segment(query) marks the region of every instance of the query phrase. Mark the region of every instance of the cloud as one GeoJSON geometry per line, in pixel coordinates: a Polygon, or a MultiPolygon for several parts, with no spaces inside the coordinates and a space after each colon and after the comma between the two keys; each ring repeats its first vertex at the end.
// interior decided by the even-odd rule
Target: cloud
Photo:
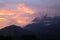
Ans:
{"type": "Polygon", "coordinates": [[[51,17],[58,16],[60,16],[60,4],[54,4],[56,5],[52,5],[48,7],[44,7],[40,6],[41,7],[37,10],[39,10],[37,14],[36,13],[37,18],[42,18],[42,16],[46,15],[46,14],[51,17]]]}
{"type": "Polygon", "coordinates": [[[45,14],[48,14],[48,16],[56,16],[57,15],[58,16],[59,15],[60,16],[60,9],[59,8],[60,8],[60,3],[59,0],[56,1],[56,0],[53,0],[53,1],[52,0],[1,0],[0,3],[1,6],[0,6],[0,17],[1,18],[0,20],[1,22],[0,24],[2,28],[2,26],[6,26],[6,25],[12,25],[12,24],[19,25],[19,26],[22,26],[22,27],[26,25],[31,24],[33,19],[34,20],[35,17],[42,18],[42,16],[44,16],[45,14]],[[3,20],[4,22],[2,22],[3,20]],[[57,5],[57,4],[59,4],[57,5]],[[4,20],[3,19],[4,19],[4,20]],[[5,19],[6,19],[6,20],[5,19]],[[5,21],[4,21],[5,20],[5,21]],[[2,24],[3,23],[3,24],[2,24]]]}
{"type": "Polygon", "coordinates": [[[23,27],[24,26],[32,23],[32,20],[36,17],[32,16],[37,12],[35,11],[27,6],[28,5],[22,4],[17,4],[15,9],[1,9],[0,12],[0,24],[2,27],[2,28],[8,25],[8,26],[13,24],[23,27]]]}

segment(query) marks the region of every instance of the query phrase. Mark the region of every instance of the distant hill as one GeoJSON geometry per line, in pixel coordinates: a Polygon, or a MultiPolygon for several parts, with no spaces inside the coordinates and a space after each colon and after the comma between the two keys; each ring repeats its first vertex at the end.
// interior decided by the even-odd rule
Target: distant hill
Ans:
{"type": "Polygon", "coordinates": [[[39,40],[39,39],[33,32],[29,31],[26,30],[20,27],[15,25],[10,25],[12,26],[8,26],[0,30],[0,38],[5,39],[3,38],[7,38],[7,40],[12,39],[17,40],[22,40],[20,39],[25,40],[39,40]],[[9,38],[10,39],[8,39],[8,38],[9,38]]]}
{"type": "Polygon", "coordinates": [[[7,36],[16,36],[27,35],[25,34],[29,35],[27,34],[33,34],[33,33],[23,29],[23,28],[20,27],[15,25],[10,25],[12,26],[8,26],[0,30],[0,35],[7,36]]]}
{"type": "Polygon", "coordinates": [[[48,19],[53,22],[51,22],[51,25],[47,25],[48,26],[44,25],[45,23],[43,22],[43,23],[41,23],[42,21],[45,21],[45,18],[42,21],[40,20],[39,22],[38,20],[35,20],[37,23],[33,23],[33,24],[28,25],[25,27],[25,29],[34,32],[38,37],[40,37],[41,40],[45,40],[46,39],[47,40],[47,39],[50,39],[51,40],[53,39],[53,40],[57,40],[60,39],[60,17],[55,17],[51,19],[51,18],[48,19]],[[41,21],[41,22],[40,21],[41,21]]]}
{"type": "Polygon", "coordinates": [[[35,24],[31,24],[26,26],[25,29],[33,32],[42,40],[48,40],[46,39],[50,40],[48,39],[53,40],[51,39],[56,40],[60,39],[60,25],[58,24],[54,24],[49,26],[45,26],[39,23],[35,24]]]}

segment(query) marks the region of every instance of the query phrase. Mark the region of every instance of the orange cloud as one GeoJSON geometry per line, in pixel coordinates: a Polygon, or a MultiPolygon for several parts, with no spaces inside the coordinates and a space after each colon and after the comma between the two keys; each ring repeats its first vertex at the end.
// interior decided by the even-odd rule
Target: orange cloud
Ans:
{"type": "Polygon", "coordinates": [[[31,24],[33,19],[34,19],[33,13],[34,15],[35,11],[31,9],[24,4],[18,4],[15,10],[11,9],[13,10],[9,9],[8,11],[8,9],[4,9],[0,10],[0,27],[3,28],[5,26],[13,24],[18,24],[16,25],[23,26],[29,24],[31,24]],[[30,15],[28,16],[24,14],[26,14],[30,15]],[[4,16],[4,17],[3,18],[3,16],[4,16]],[[7,16],[7,17],[6,18],[6,16],[7,16]]]}
{"type": "Polygon", "coordinates": [[[17,20],[16,22],[19,24],[26,24],[26,21],[22,20],[17,20]]]}
{"type": "Polygon", "coordinates": [[[17,9],[21,12],[27,14],[34,14],[36,12],[26,6],[25,4],[18,4],[17,9]]]}
{"type": "Polygon", "coordinates": [[[0,15],[5,15],[10,16],[15,15],[9,10],[0,10],[0,15]]]}
{"type": "Polygon", "coordinates": [[[4,22],[8,20],[5,18],[0,18],[0,22],[4,22]]]}

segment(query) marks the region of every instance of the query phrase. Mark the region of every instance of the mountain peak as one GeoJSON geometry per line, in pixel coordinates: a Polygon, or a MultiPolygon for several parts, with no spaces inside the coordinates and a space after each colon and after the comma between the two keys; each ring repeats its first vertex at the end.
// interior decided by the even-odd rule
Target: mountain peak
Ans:
{"type": "Polygon", "coordinates": [[[8,35],[6,36],[11,35],[9,36],[20,35],[22,34],[27,31],[22,28],[18,26],[14,25],[9,25],[11,26],[8,26],[0,30],[0,35],[8,35]]]}
{"type": "Polygon", "coordinates": [[[7,36],[17,36],[26,35],[30,34],[28,35],[33,34],[32,32],[25,30],[25,29],[15,25],[11,25],[9,26],[8,26],[0,30],[0,35],[7,36]]]}
{"type": "Polygon", "coordinates": [[[12,29],[18,28],[23,29],[20,27],[15,25],[12,25],[8,26],[0,30],[9,29],[11,28],[12,29]]]}

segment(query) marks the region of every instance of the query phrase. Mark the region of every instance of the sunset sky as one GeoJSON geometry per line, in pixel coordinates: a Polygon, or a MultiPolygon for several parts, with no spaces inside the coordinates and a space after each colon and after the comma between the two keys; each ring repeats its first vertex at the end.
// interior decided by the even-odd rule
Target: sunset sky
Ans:
{"type": "Polygon", "coordinates": [[[60,16],[60,0],[0,0],[0,29],[13,24],[23,27],[23,26],[33,23],[32,20],[34,20],[35,17],[39,17],[37,18],[44,16],[46,14],[48,14],[48,16],[56,16],[56,15],[60,16]]]}

